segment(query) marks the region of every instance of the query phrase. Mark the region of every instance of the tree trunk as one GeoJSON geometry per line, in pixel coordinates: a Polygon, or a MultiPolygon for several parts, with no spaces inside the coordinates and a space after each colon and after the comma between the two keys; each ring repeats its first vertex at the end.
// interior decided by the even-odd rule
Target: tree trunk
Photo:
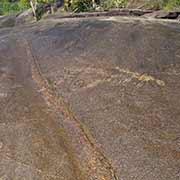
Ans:
{"type": "Polygon", "coordinates": [[[32,1],[34,0],[30,0],[30,5],[32,9],[34,16],[35,18],[36,16],[36,12],[37,4],[37,0],[32,1]]]}

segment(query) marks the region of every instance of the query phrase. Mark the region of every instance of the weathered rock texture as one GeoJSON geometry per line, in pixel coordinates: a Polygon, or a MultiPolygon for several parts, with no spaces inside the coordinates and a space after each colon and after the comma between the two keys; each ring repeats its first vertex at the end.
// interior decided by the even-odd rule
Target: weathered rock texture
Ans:
{"type": "Polygon", "coordinates": [[[111,17],[60,19],[56,17],[44,20],[38,23],[21,26],[0,29],[0,144],[0,178],[9,180],[13,179],[40,180],[113,180],[119,179],[132,180],[162,180],[166,179],[171,180],[179,179],[180,175],[180,76],[180,24],[174,21],[147,20],[138,18],[116,17],[111,17]]]}
{"type": "Polygon", "coordinates": [[[61,18],[80,18],[95,17],[99,17],[126,16],[140,17],[141,16],[146,18],[163,19],[170,19],[179,20],[180,15],[180,11],[166,11],[160,10],[162,11],[156,11],[145,9],[135,9],[121,8],[111,9],[107,11],[84,12],[80,13],[68,13],[58,12],[56,7],[50,5],[52,4],[48,4],[40,7],[39,6],[39,10],[42,14],[37,17],[37,18],[33,16],[33,13],[31,9],[26,10],[26,11],[18,13],[19,14],[14,14],[7,16],[0,16],[0,28],[11,27],[32,23],[38,20],[42,19],[46,19],[50,17],[54,14],[53,16],[54,20],[56,18],[60,19],[61,18]],[[54,13],[51,12],[54,7],[56,10],[54,13]]]}

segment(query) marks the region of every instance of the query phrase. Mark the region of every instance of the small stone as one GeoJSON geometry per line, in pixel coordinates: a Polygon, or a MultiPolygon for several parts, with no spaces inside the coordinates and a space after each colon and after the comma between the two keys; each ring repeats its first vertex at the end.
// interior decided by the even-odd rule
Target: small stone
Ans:
{"type": "Polygon", "coordinates": [[[157,11],[156,14],[155,18],[156,16],[156,18],[165,19],[177,19],[179,15],[179,12],[173,11],[169,12],[163,11],[157,11]]]}
{"type": "Polygon", "coordinates": [[[5,98],[9,95],[7,93],[0,93],[0,98],[5,98]]]}

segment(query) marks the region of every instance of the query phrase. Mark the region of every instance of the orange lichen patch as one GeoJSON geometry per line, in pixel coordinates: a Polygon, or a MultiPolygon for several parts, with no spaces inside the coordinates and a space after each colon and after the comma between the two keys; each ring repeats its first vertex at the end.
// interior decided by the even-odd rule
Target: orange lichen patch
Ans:
{"type": "Polygon", "coordinates": [[[174,150],[173,149],[172,154],[174,159],[179,160],[180,160],[180,151],[174,150]]]}
{"type": "Polygon", "coordinates": [[[128,69],[122,69],[118,67],[116,67],[116,71],[117,70],[122,73],[124,73],[128,75],[132,76],[132,78],[134,78],[140,81],[146,82],[150,82],[150,81],[154,82],[160,86],[165,86],[165,82],[161,80],[157,79],[154,77],[145,73],[143,74],[139,74],[141,73],[131,71],[128,69]]]}

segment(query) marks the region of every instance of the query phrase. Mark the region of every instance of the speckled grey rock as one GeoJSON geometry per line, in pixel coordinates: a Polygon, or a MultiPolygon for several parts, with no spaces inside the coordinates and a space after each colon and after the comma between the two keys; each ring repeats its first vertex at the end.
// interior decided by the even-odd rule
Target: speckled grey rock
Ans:
{"type": "Polygon", "coordinates": [[[112,180],[116,179],[123,180],[178,180],[180,176],[180,82],[180,24],[175,21],[156,20],[139,18],[117,17],[79,18],[60,19],[52,17],[33,24],[9,29],[0,29],[0,92],[3,96],[0,96],[0,142],[4,143],[0,151],[0,178],[9,179],[48,180],[52,179],[69,180],[112,180]]]}

